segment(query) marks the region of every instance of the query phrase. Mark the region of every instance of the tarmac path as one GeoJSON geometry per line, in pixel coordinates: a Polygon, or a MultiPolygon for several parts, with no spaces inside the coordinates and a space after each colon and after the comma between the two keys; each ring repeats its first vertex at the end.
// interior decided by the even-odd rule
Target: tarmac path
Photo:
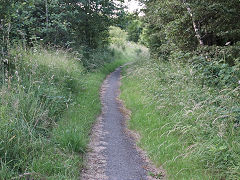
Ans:
{"type": "Polygon", "coordinates": [[[91,139],[89,146],[90,151],[87,156],[87,167],[84,171],[82,175],[81,179],[86,180],[144,180],[149,179],[147,176],[147,171],[145,167],[147,166],[136,147],[134,139],[130,137],[126,131],[126,119],[123,114],[121,110],[122,106],[118,99],[120,91],[121,66],[108,76],[104,82],[101,89],[102,113],[94,127],[93,127],[91,139]]]}

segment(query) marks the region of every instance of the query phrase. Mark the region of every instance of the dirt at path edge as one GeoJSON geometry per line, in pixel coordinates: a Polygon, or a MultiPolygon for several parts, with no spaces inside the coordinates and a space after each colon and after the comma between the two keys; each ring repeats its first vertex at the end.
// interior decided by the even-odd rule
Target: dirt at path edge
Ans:
{"type": "Polygon", "coordinates": [[[162,169],[156,168],[151,162],[144,151],[137,147],[136,142],[139,141],[140,137],[137,133],[129,130],[126,125],[126,121],[129,120],[131,113],[124,105],[123,101],[119,100],[120,92],[121,67],[118,68],[106,78],[102,85],[100,92],[102,107],[102,112],[92,130],[89,146],[89,151],[86,157],[87,164],[86,169],[82,171],[81,179],[86,180],[145,180],[166,179],[165,173],[162,169]],[[160,174],[162,176],[156,176],[160,174]]]}

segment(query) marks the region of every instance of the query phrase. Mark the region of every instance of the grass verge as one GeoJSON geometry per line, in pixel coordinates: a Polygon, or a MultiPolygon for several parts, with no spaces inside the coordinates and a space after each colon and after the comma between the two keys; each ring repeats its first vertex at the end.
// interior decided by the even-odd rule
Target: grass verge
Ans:
{"type": "Polygon", "coordinates": [[[69,52],[65,50],[45,49],[39,46],[35,46],[31,48],[25,49],[18,46],[9,49],[9,53],[5,56],[7,64],[0,68],[0,166],[0,180],[7,179],[79,179],[81,169],[84,164],[83,159],[89,139],[91,128],[101,110],[101,106],[99,94],[100,87],[106,75],[113,71],[118,67],[131,60],[143,51],[135,44],[126,42],[126,34],[118,28],[113,27],[110,33],[116,34],[117,38],[112,37],[114,40],[112,45],[107,49],[88,51],[87,59],[80,52],[69,52]],[[118,36],[120,32],[123,36],[118,36]]]}
{"type": "Polygon", "coordinates": [[[117,60],[113,62],[108,64],[107,64],[102,68],[96,72],[90,73],[84,78],[85,86],[84,92],[80,94],[76,97],[76,103],[68,109],[63,118],[59,123],[57,127],[53,131],[53,137],[58,144],[63,148],[67,148],[75,152],[84,153],[89,140],[89,135],[93,124],[100,113],[101,109],[101,105],[100,101],[99,92],[101,85],[106,76],[107,75],[112,72],[118,67],[122,65],[128,61],[124,60],[117,60]]]}
{"type": "Polygon", "coordinates": [[[171,62],[157,62],[143,57],[142,59],[129,66],[124,69],[121,90],[121,96],[127,107],[132,111],[132,115],[128,125],[132,129],[138,132],[141,136],[139,146],[145,150],[153,162],[158,166],[162,166],[166,170],[168,179],[239,179],[239,129],[238,122],[239,114],[237,110],[240,106],[239,98],[239,88],[235,88],[226,87],[220,90],[216,88],[207,86],[202,87],[200,83],[193,67],[171,62]]]}
{"type": "Polygon", "coordinates": [[[1,81],[0,88],[0,171],[0,179],[79,179],[80,171],[83,164],[83,158],[89,138],[91,127],[101,110],[101,106],[99,96],[99,90],[102,82],[107,74],[127,61],[123,56],[113,57],[110,63],[105,63],[102,67],[96,68],[89,72],[85,70],[77,56],[68,52],[61,50],[47,50],[40,47],[30,49],[26,51],[17,46],[9,52],[9,68],[6,78],[1,81]]]}

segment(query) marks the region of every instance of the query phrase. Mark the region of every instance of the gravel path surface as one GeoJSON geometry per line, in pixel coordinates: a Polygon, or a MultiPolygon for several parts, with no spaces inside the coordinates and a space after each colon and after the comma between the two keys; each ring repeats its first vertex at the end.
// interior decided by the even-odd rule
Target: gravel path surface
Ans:
{"type": "Polygon", "coordinates": [[[122,112],[122,106],[118,99],[120,92],[120,78],[121,68],[119,68],[107,77],[102,86],[101,92],[102,110],[102,114],[99,118],[92,131],[91,141],[89,145],[90,151],[87,156],[87,167],[82,174],[81,179],[86,180],[92,179],[93,180],[138,180],[155,179],[147,177],[148,163],[142,154],[138,149],[135,144],[135,140],[127,132],[125,125],[126,118],[122,112]]]}
{"type": "Polygon", "coordinates": [[[103,104],[105,104],[105,111],[103,115],[104,123],[104,130],[109,133],[105,136],[105,141],[108,143],[106,147],[106,151],[104,153],[106,157],[107,163],[106,170],[106,174],[110,180],[137,180],[146,179],[146,172],[143,168],[143,161],[134,147],[134,144],[129,136],[126,135],[125,131],[124,122],[124,118],[120,110],[120,104],[116,101],[119,94],[120,69],[120,68],[119,68],[107,78],[108,83],[108,87],[105,94],[103,98],[103,104]]]}

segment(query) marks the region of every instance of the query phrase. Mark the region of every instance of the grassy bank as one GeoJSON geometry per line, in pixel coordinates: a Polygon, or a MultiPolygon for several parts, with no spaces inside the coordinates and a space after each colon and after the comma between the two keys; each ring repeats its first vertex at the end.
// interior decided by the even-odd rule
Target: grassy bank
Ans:
{"type": "Polygon", "coordinates": [[[83,158],[89,138],[91,127],[100,112],[101,108],[99,97],[99,88],[106,75],[113,71],[117,67],[125,63],[127,61],[116,48],[107,63],[101,65],[89,71],[83,66],[81,61],[76,54],[61,50],[44,49],[39,47],[26,50],[19,47],[10,49],[8,59],[10,65],[5,75],[1,71],[0,98],[0,179],[38,178],[45,179],[79,179],[80,171],[83,164],[83,158]]]}
{"type": "Polygon", "coordinates": [[[239,179],[240,175],[239,166],[240,159],[239,152],[240,147],[239,142],[239,109],[240,105],[239,96],[239,87],[233,88],[228,86],[217,88],[212,86],[202,85],[200,75],[193,66],[174,62],[153,61],[146,57],[138,57],[139,60],[124,69],[121,90],[122,91],[121,98],[125,101],[126,105],[132,112],[131,120],[129,122],[129,127],[138,132],[142,136],[139,145],[146,150],[149,156],[157,166],[162,165],[165,170],[169,179],[239,179]]]}
{"type": "Polygon", "coordinates": [[[85,163],[83,158],[85,154],[92,126],[101,110],[101,105],[99,95],[99,90],[104,78],[118,67],[134,59],[137,55],[142,53],[140,46],[126,41],[126,33],[116,27],[112,27],[110,32],[112,44],[106,49],[99,49],[88,51],[69,52],[65,50],[58,50],[50,48],[45,49],[40,46],[29,48],[13,47],[5,57],[9,66],[5,67],[0,66],[0,140],[0,179],[17,179],[21,178],[26,179],[30,178],[39,179],[79,179],[81,170],[85,163]]]}

